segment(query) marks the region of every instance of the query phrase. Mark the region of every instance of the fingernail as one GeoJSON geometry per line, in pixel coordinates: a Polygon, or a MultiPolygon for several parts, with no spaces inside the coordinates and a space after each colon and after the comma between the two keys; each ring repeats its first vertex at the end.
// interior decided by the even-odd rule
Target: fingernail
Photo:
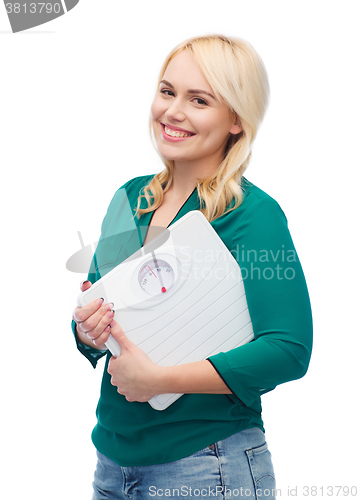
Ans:
{"type": "Polygon", "coordinates": [[[113,309],[114,305],[114,304],[113,302],[109,302],[111,303],[107,304],[106,309],[107,310],[109,311],[113,309]]]}
{"type": "Polygon", "coordinates": [[[81,286],[90,281],[88,280],[84,280],[81,284],[81,286]]]}
{"type": "Polygon", "coordinates": [[[103,304],[104,298],[101,298],[97,300],[96,305],[101,306],[103,304]]]}
{"type": "Polygon", "coordinates": [[[115,312],[111,310],[111,311],[108,312],[106,316],[109,318],[113,317],[114,313],[115,312]]]}

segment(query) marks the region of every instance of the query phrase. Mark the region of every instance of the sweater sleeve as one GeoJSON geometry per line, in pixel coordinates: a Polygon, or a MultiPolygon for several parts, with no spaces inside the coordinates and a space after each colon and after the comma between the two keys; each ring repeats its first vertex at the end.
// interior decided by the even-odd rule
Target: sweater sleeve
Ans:
{"type": "Polygon", "coordinates": [[[303,377],[308,368],[312,346],[312,317],[309,297],[303,272],[287,226],[286,218],[278,204],[271,197],[256,199],[235,221],[231,251],[241,268],[246,297],[255,337],[253,341],[224,353],[211,356],[209,360],[231,390],[246,406],[250,406],[263,394],[273,389],[279,384],[303,377]]]}

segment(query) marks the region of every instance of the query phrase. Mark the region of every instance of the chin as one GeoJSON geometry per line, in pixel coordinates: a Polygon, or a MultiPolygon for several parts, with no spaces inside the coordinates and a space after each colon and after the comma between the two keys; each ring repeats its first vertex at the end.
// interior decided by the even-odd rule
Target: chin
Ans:
{"type": "Polygon", "coordinates": [[[171,151],[171,148],[165,147],[159,147],[157,142],[157,148],[160,154],[165,160],[174,161],[184,159],[183,156],[175,152],[176,151],[171,151]]]}

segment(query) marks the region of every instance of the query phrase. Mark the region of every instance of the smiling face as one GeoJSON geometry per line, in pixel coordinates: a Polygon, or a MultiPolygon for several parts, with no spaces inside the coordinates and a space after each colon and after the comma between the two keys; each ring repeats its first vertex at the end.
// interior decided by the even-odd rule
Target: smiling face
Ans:
{"type": "Polygon", "coordinates": [[[175,166],[186,165],[195,166],[208,172],[208,176],[212,174],[222,161],[227,142],[231,134],[237,134],[243,129],[236,122],[227,105],[219,101],[194,60],[186,51],[182,51],[171,60],[166,69],[151,108],[154,135],[158,146],[158,150],[164,158],[174,161],[175,166]]]}

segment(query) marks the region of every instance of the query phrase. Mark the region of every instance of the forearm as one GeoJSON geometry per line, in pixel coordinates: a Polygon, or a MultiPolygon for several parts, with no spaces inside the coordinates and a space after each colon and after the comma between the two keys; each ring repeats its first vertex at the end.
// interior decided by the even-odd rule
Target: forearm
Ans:
{"type": "Polygon", "coordinates": [[[157,386],[158,394],[173,393],[195,393],[218,394],[231,394],[231,392],[210,362],[206,360],[186,364],[167,367],[160,367],[156,384],[157,386]]]}

